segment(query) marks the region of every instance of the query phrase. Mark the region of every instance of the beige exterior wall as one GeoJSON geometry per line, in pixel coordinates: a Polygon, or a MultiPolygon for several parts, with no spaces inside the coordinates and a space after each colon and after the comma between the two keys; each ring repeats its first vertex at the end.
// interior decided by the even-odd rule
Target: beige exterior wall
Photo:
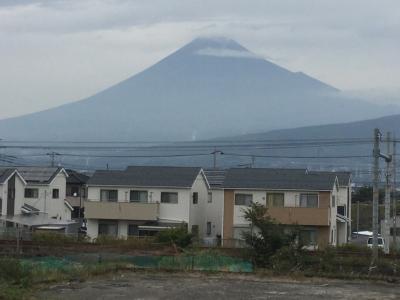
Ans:
{"type": "Polygon", "coordinates": [[[326,191],[319,192],[311,191],[276,191],[228,190],[224,190],[223,226],[223,239],[229,239],[234,238],[234,231],[238,237],[239,235],[237,231],[241,228],[245,228],[249,225],[244,218],[243,211],[248,206],[238,206],[234,204],[235,193],[253,194],[253,201],[261,204],[266,205],[267,192],[277,192],[284,193],[284,208],[269,208],[268,213],[280,223],[289,225],[296,224],[304,226],[309,229],[313,229],[317,230],[317,239],[318,247],[324,248],[329,244],[336,245],[336,206],[332,210],[332,195],[337,196],[336,187],[333,187],[332,192],[326,191]],[[318,208],[305,208],[299,207],[300,203],[300,193],[318,193],[318,200],[319,198],[318,208]]]}

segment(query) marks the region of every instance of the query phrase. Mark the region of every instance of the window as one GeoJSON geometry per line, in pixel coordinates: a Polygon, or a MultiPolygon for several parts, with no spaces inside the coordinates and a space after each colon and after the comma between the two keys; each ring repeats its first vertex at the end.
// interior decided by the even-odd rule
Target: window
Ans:
{"type": "Polygon", "coordinates": [[[75,197],[80,196],[79,190],[80,190],[78,186],[71,186],[69,190],[68,196],[70,196],[75,197]]]}
{"type": "Polygon", "coordinates": [[[346,206],[342,205],[343,206],[339,205],[337,207],[337,214],[344,216],[346,216],[346,206]]]}
{"type": "Polygon", "coordinates": [[[235,205],[247,206],[251,206],[252,202],[253,196],[252,194],[235,194],[235,205]]]}
{"type": "Polygon", "coordinates": [[[0,217],[2,214],[2,198],[0,198],[0,217]]]}
{"type": "Polygon", "coordinates": [[[210,226],[212,226],[211,222],[207,222],[207,233],[206,231],[207,235],[211,235],[212,227],[210,226]]]}
{"type": "Polygon", "coordinates": [[[193,236],[198,237],[199,233],[199,225],[192,225],[191,232],[193,236]]]}
{"type": "Polygon", "coordinates": [[[118,234],[118,223],[109,221],[110,222],[99,222],[98,227],[98,235],[103,235],[112,236],[116,237],[118,234]]]}
{"type": "Polygon", "coordinates": [[[270,207],[284,207],[284,193],[267,193],[267,206],[270,207]]]}
{"type": "Polygon", "coordinates": [[[58,199],[59,197],[59,189],[53,189],[52,192],[52,198],[54,199],[58,199]]]}
{"type": "Polygon", "coordinates": [[[208,197],[207,201],[208,203],[212,203],[212,192],[208,192],[208,197]]]}
{"type": "Polygon", "coordinates": [[[332,207],[335,207],[336,205],[336,204],[335,201],[336,203],[335,195],[332,195],[332,207]]]}
{"type": "Polygon", "coordinates": [[[319,207],[318,206],[318,194],[300,194],[300,207],[315,208],[319,207]]]}
{"type": "Polygon", "coordinates": [[[130,193],[130,202],[136,202],[147,203],[148,201],[148,192],[146,191],[141,191],[131,190],[130,193]]]}
{"type": "Polygon", "coordinates": [[[299,235],[299,239],[301,244],[305,246],[312,246],[317,245],[317,234],[316,230],[300,230],[299,235]]]}
{"type": "Polygon", "coordinates": [[[118,190],[101,190],[100,193],[100,200],[102,201],[117,202],[118,198],[118,190]]]}
{"type": "Polygon", "coordinates": [[[198,204],[198,193],[196,192],[194,192],[192,196],[193,200],[193,204],[198,204]]]}
{"type": "Polygon", "coordinates": [[[176,204],[178,203],[178,193],[172,192],[161,192],[161,203],[165,203],[176,204]]]}
{"type": "Polygon", "coordinates": [[[38,189],[36,188],[26,188],[25,191],[25,198],[38,198],[38,189]]]}
{"type": "Polygon", "coordinates": [[[129,224],[128,227],[128,236],[139,236],[139,232],[138,225],[133,224],[129,224]]]}

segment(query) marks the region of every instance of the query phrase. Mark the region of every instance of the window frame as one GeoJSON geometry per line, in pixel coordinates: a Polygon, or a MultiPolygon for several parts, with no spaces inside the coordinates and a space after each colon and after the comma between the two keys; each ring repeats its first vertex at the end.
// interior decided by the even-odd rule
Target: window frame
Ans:
{"type": "Polygon", "coordinates": [[[148,203],[149,201],[149,194],[147,190],[130,190],[129,195],[129,202],[136,203],[148,203]],[[132,194],[134,193],[139,193],[139,196],[138,200],[133,200],[132,197],[133,199],[132,194]],[[140,198],[141,198],[140,195],[141,194],[144,193],[146,194],[145,199],[146,199],[145,201],[141,201],[140,198]]]}
{"type": "Polygon", "coordinates": [[[178,204],[179,202],[178,192],[161,192],[160,197],[160,203],[165,204],[178,204]],[[168,194],[169,196],[174,195],[176,195],[176,202],[175,199],[172,203],[170,200],[171,200],[168,196],[168,201],[164,201],[167,199],[162,199],[168,194]]]}
{"type": "Polygon", "coordinates": [[[60,197],[60,190],[59,188],[55,188],[53,189],[52,190],[52,199],[59,199],[60,197]],[[55,193],[56,191],[56,195],[55,197],[55,193]]]}
{"type": "Polygon", "coordinates": [[[302,208],[319,208],[319,194],[317,193],[300,193],[299,198],[299,207],[302,208]],[[308,196],[316,196],[316,200],[317,200],[316,206],[309,206],[308,201],[308,196]],[[303,206],[302,203],[302,196],[303,196],[306,195],[307,197],[307,202],[306,206],[303,206]]]}
{"type": "Polygon", "coordinates": [[[195,205],[199,204],[198,203],[199,196],[198,192],[193,192],[192,195],[192,203],[195,205]]]}
{"type": "Polygon", "coordinates": [[[206,224],[206,233],[209,237],[212,233],[212,222],[208,221],[206,224]]]}
{"type": "Polygon", "coordinates": [[[249,193],[235,193],[234,198],[234,205],[237,206],[244,206],[248,207],[252,205],[253,201],[253,194],[249,193]],[[248,204],[246,204],[246,199],[244,200],[244,204],[237,204],[237,200],[239,200],[236,198],[240,196],[248,197],[249,196],[251,198],[248,204]]]}
{"type": "Polygon", "coordinates": [[[212,196],[212,192],[208,192],[207,196],[208,198],[207,199],[207,203],[212,203],[212,199],[213,201],[212,197],[213,198],[212,196]]]}
{"type": "Polygon", "coordinates": [[[29,188],[29,187],[24,189],[24,198],[34,199],[38,199],[39,197],[39,189],[37,188],[29,188]],[[28,190],[33,192],[33,195],[32,196],[28,195],[27,196],[27,192],[28,190]],[[36,191],[36,196],[35,194],[36,191]]]}
{"type": "Polygon", "coordinates": [[[267,192],[266,197],[266,206],[272,208],[281,208],[285,207],[285,193],[283,192],[267,192]],[[282,206],[278,205],[275,205],[275,198],[272,198],[272,205],[270,205],[269,200],[269,196],[274,196],[276,195],[282,195],[282,206]]]}
{"type": "Polygon", "coordinates": [[[118,189],[100,189],[100,201],[103,202],[118,202],[118,189]],[[116,198],[114,199],[110,199],[110,196],[111,192],[116,192],[116,198]],[[103,199],[103,193],[106,192],[107,194],[107,198],[105,199],[103,199]]]}

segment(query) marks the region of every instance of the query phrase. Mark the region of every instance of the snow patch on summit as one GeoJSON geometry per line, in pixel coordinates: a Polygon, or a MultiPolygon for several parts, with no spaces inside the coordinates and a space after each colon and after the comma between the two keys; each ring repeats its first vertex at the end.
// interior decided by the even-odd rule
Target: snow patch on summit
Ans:
{"type": "Polygon", "coordinates": [[[248,51],[242,50],[236,50],[225,48],[214,48],[208,47],[206,48],[200,49],[195,52],[195,54],[200,55],[210,56],[223,57],[244,58],[261,59],[261,57],[260,57],[255,54],[248,51]]]}

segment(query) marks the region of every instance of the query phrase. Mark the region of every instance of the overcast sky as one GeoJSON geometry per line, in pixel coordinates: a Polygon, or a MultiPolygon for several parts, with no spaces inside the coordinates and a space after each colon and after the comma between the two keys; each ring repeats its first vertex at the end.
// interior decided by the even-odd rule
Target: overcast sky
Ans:
{"type": "Polygon", "coordinates": [[[285,0],[267,1],[201,0],[197,1],[181,0],[138,1],[118,0],[50,0],[46,1],[12,0],[0,0],[0,118],[15,116],[52,107],[85,98],[146,68],[198,36],[216,35],[232,38],[253,52],[293,71],[302,71],[345,91],[350,91],[388,102],[400,103],[400,69],[400,1],[336,0],[285,0]]]}

